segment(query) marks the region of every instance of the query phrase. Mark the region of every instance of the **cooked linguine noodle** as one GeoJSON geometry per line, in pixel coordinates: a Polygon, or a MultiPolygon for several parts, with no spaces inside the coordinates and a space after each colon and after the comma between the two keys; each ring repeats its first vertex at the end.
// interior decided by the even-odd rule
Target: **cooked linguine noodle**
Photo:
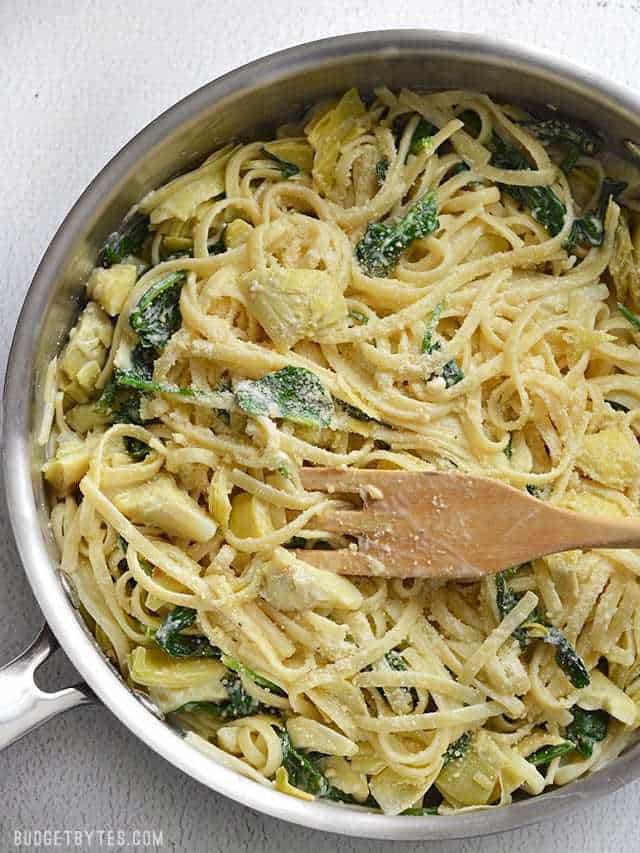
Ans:
{"type": "Polygon", "coordinates": [[[358,547],[350,538],[322,530],[319,514],[344,505],[345,496],[308,492],[301,485],[301,466],[456,470],[487,475],[578,512],[620,517],[638,514],[640,402],[640,277],[635,212],[640,181],[635,167],[603,151],[598,134],[550,114],[541,118],[467,90],[424,94],[380,90],[367,106],[354,89],[266,141],[225,146],[197,169],[148,194],[104,247],[87,284],[88,304],[46,377],[40,441],[50,449],[43,472],[52,489],[51,527],[84,616],[101,647],[133,687],[144,692],[197,746],[242,773],[305,800],[319,796],[398,814],[440,813],[499,804],[566,784],[612,759],[633,740],[640,699],[640,556],[631,550],[574,552],[550,556],[476,584],[340,577],[304,562],[305,548],[358,547]]]}

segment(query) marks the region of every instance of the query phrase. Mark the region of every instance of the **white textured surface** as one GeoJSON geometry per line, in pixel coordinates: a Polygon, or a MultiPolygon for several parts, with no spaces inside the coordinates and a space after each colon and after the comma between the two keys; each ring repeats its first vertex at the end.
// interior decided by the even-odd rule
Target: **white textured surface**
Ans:
{"type": "MultiPolygon", "coordinates": [[[[62,217],[91,178],[128,139],[158,113],[201,84],[253,58],[292,44],[334,34],[387,27],[427,27],[488,33],[543,47],[592,67],[626,85],[637,85],[640,8],[637,0],[478,0],[381,2],[377,0],[235,0],[226,3],[179,0],[0,0],[0,277],[0,369],[3,373],[12,328],[34,268],[62,217]]],[[[189,851],[334,851],[391,851],[389,844],[345,839],[292,827],[241,808],[191,781],[137,741],[105,709],[79,709],[47,725],[0,756],[0,851],[13,849],[13,829],[155,829],[164,832],[164,850],[189,851]]],[[[561,851],[565,853],[625,853],[640,850],[640,830],[637,819],[640,789],[637,783],[567,819],[487,839],[436,845],[439,851],[469,853],[561,851]]],[[[0,665],[22,649],[39,625],[39,614],[17,561],[4,513],[0,507],[0,665]]],[[[67,662],[57,659],[43,679],[53,686],[72,671],[67,662]]],[[[407,844],[402,850],[436,850],[435,845],[407,844]]],[[[98,849],[95,843],[70,849],[98,849]]]]}

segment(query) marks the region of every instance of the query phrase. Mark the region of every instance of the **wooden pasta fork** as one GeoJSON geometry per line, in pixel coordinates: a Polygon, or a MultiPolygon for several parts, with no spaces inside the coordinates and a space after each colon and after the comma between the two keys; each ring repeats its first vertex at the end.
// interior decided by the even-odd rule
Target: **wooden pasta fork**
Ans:
{"type": "Polygon", "coordinates": [[[315,566],[341,574],[386,577],[420,577],[450,580],[479,578],[547,554],[582,548],[640,548],[640,520],[620,519],[587,516],[551,505],[502,482],[484,477],[457,473],[353,469],[302,468],[301,475],[304,488],[336,494],[359,495],[362,500],[362,509],[339,509],[319,514],[314,521],[315,528],[355,537],[350,547],[333,550],[299,549],[296,555],[315,566]]]}

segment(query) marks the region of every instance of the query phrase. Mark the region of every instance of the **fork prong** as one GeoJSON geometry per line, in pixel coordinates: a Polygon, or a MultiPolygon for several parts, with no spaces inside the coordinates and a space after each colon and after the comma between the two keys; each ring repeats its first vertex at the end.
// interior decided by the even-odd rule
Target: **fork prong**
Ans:
{"type": "MultiPolygon", "coordinates": [[[[373,574],[371,560],[364,554],[346,548],[331,551],[323,550],[296,550],[296,555],[299,559],[307,562],[314,566],[337,574],[346,575],[370,576],[373,574]]],[[[383,577],[388,575],[384,572],[376,570],[375,575],[383,577]]]]}
{"type": "Polygon", "coordinates": [[[302,483],[306,489],[320,491],[351,493],[358,493],[363,486],[374,485],[380,488],[394,479],[393,475],[404,472],[349,468],[342,469],[328,468],[304,467],[300,469],[302,483]]]}
{"type": "Polygon", "coordinates": [[[372,533],[380,531],[383,521],[367,511],[351,510],[337,510],[322,512],[314,518],[314,527],[331,532],[355,535],[365,533],[372,533]]]}

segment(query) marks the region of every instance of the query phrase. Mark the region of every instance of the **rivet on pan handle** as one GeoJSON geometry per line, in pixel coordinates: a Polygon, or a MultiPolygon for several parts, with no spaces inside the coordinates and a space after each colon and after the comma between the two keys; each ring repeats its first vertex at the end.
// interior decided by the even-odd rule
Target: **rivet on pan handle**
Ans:
{"type": "Polygon", "coordinates": [[[34,678],[35,671],[58,647],[57,640],[46,623],[39,634],[25,651],[0,670],[0,749],[4,749],[53,717],[74,707],[94,701],[94,695],[88,686],[81,684],[51,693],[43,691],[36,685],[34,678]]]}

